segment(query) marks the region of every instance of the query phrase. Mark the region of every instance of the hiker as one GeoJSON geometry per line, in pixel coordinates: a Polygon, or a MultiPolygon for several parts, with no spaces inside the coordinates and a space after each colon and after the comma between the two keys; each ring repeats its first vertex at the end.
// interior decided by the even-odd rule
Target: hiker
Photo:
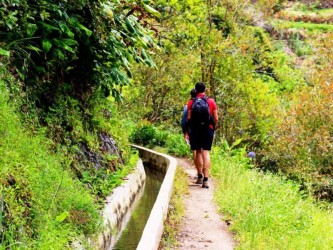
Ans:
{"type": "Polygon", "coordinates": [[[187,108],[188,108],[187,115],[187,121],[191,132],[189,137],[190,141],[191,150],[193,150],[195,155],[194,161],[198,171],[198,176],[196,184],[202,184],[202,188],[209,188],[208,181],[211,162],[210,161],[210,152],[214,136],[215,127],[218,121],[218,117],[217,106],[214,100],[210,98],[205,95],[205,84],[202,82],[197,82],[195,86],[197,93],[197,97],[188,101],[187,108]]]}
{"type": "MultiPolygon", "coordinates": [[[[183,132],[185,140],[188,142],[189,140],[189,127],[187,123],[187,114],[188,112],[187,103],[184,107],[181,122],[182,132],[183,132]]],[[[197,92],[194,87],[190,92],[191,98],[192,101],[196,96],[197,94],[197,92]]]]}
{"type": "MultiPolygon", "coordinates": [[[[183,132],[185,141],[190,145],[189,141],[190,133],[191,133],[187,122],[187,115],[188,111],[187,104],[184,106],[181,123],[182,131],[183,132]]],[[[197,96],[197,92],[195,88],[194,88],[190,91],[191,99],[189,100],[192,100],[197,96]]],[[[195,152],[193,149],[193,160],[197,170],[199,176],[200,170],[200,168],[196,165],[195,156],[195,152]]],[[[202,174],[202,169],[201,172],[202,174]]]]}

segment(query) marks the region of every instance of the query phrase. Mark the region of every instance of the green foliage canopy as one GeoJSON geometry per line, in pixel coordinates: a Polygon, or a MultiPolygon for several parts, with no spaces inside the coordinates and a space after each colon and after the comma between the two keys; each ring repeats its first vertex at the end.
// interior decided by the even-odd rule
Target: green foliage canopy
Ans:
{"type": "Polygon", "coordinates": [[[69,94],[73,94],[84,100],[93,91],[101,88],[106,96],[111,95],[118,97],[120,87],[129,83],[130,69],[130,64],[134,61],[152,66],[153,64],[147,51],[155,45],[149,30],[148,20],[150,15],[159,15],[156,11],[143,1],[138,2],[131,0],[122,1],[90,0],[73,1],[69,0],[56,1],[46,0],[37,1],[33,0],[4,0],[0,6],[0,54],[11,58],[11,71],[24,81],[27,88],[31,90],[33,99],[37,99],[40,105],[54,101],[56,93],[60,91],[69,94]]]}

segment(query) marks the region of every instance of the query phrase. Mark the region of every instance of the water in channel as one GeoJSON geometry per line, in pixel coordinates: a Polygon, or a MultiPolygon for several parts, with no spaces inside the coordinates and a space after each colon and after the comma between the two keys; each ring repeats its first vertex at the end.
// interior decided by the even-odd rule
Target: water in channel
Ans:
{"type": "Polygon", "coordinates": [[[115,245],[111,250],[135,250],[137,247],[141,238],[145,225],[148,219],[160,189],[164,176],[161,172],[149,167],[145,165],[146,179],[143,194],[139,201],[138,201],[128,222],[119,239],[115,245]]]}

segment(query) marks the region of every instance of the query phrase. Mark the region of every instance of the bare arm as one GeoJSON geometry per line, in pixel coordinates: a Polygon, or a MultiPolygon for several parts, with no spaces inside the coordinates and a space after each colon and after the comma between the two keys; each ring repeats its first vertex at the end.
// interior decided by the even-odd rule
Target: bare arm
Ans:
{"type": "Polygon", "coordinates": [[[212,113],[215,126],[217,125],[218,121],[218,112],[216,108],[214,111],[213,109],[213,113],[212,113]]]}
{"type": "Polygon", "coordinates": [[[187,121],[189,121],[191,117],[191,112],[193,111],[188,109],[187,116],[187,121]]]}

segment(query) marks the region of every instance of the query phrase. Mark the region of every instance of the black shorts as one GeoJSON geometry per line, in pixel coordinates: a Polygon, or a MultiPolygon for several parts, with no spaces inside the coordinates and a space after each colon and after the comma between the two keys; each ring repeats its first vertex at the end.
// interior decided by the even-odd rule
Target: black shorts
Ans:
{"type": "Polygon", "coordinates": [[[202,128],[204,129],[196,130],[192,130],[190,133],[190,140],[191,150],[202,150],[200,149],[207,150],[211,150],[213,140],[214,136],[214,130],[210,128],[202,128]]]}

